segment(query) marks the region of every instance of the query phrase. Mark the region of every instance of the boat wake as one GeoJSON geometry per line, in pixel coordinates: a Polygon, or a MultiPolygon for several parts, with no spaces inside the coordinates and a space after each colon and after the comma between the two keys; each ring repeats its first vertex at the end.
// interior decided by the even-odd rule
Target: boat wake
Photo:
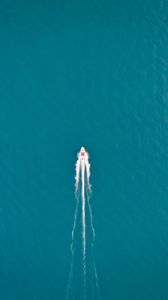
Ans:
{"type": "Polygon", "coordinates": [[[77,156],[76,166],[75,185],[76,207],[75,206],[74,220],[72,229],[71,252],[71,260],[66,291],[66,295],[65,299],[68,300],[72,299],[77,300],[81,299],[82,300],[96,300],[96,299],[100,300],[100,293],[98,275],[96,265],[94,252],[95,232],[93,221],[92,207],[90,202],[91,194],[90,173],[90,169],[89,156],[83,146],[77,156]],[[81,220],[79,223],[79,215],[81,220]]]}

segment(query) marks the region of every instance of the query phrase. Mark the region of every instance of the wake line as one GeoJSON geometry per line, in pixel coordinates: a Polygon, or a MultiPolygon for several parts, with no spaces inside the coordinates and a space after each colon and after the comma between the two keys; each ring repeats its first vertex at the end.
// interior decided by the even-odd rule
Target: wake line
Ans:
{"type": "Polygon", "coordinates": [[[82,227],[83,233],[82,231],[83,241],[83,273],[84,279],[83,277],[84,283],[84,299],[86,299],[86,225],[85,208],[85,163],[83,159],[81,163],[82,165],[82,197],[82,227]]]}
{"type": "Polygon", "coordinates": [[[91,223],[92,235],[93,241],[92,239],[92,244],[93,258],[94,274],[96,281],[95,279],[96,286],[96,290],[98,299],[100,299],[100,290],[98,276],[96,264],[95,260],[94,249],[95,235],[95,231],[93,223],[93,217],[92,210],[90,202],[90,197],[88,193],[87,197],[87,201],[89,209],[90,219],[91,223]]]}
{"type": "Polygon", "coordinates": [[[74,221],[72,231],[71,244],[70,249],[71,247],[71,261],[69,274],[68,281],[66,296],[66,300],[68,300],[70,295],[70,288],[72,277],[73,273],[72,275],[73,270],[74,258],[74,236],[76,227],[78,211],[79,209],[79,199],[77,199],[76,208],[75,207],[74,221]]]}
{"type": "MultiPolygon", "coordinates": [[[[87,270],[87,258],[88,254],[87,253],[88,243],[86,244],[87,239],[86,238],[86,199],[87,203],[89,212],[90,223],[92,235],[92,245],[91,243],[92,255],[90,265],[92,265],[93,271],[93,283],[96,289],[96,299],[100,299],[100,293],[98,277],[94,253],[95,229],[94,230],[93,217],[92,210],[90,200],[91,193],[90,174],[90,170],[89,155],[85,150],[83,146],[77,156],[77,160],[75,166],[75,172],[76,170],[75,179],[75,195],[77,200],[75,209],[74,220],[72,229],[71,248],[71,261],[66,292],[66,300],[70,300],[71,299],[76,300],[81,299],[80,297],[81,295],[83,300],[91,299],[89,296],[87,299],[88,293],[88,288],[87,283],[92,282],[92,278],[86,278],[90,275],[87,270]],[[82,291],[81,289],[80,295],[75,295],[72,290],[77,290],[80,288],[80,284],[74,287],[73,283],[75,263],[74,259],[75,257],[75,233],[77,229],[77,219],[79,212],[79,205],[81,202],[81,211],[82,233],[82,278],[81,285],[82,291]]],[[[77,275],[81,275],[79,271],[77,275]]]]}

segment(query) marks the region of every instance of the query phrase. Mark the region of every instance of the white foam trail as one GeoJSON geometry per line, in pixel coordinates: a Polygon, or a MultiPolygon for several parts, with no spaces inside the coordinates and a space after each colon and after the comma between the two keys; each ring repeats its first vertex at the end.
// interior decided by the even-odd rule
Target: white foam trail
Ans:
{"type": "Polygon", "coordinates": [[[82,179],[82,188],[81,192],[82,200],[82,227],[83,233],[82,231],[83,243],[83,272],[84,279],[83,277],[84,283],[84,299],[86,299],[86,225],[85,208],[85,161],[81,161],[81,165],[82,179]]]}
{"type": "Polygon", "coordinates": [[[86,169],[87,183],[89,193],[91,193],[91,189],[90,178],[90,164],[87,156],[86,162],[85,166],[86,164],[86,169]]]}
{"type": "Polygon", "coordinates": [[[87,276],[86,253],[86,202],[85,195],[86,195],[88,205],[92,235],[92,249],[93,259],[92,259],[94,275],[94,282],[96,289],[96,294],[99,300],[100,298],[100,293],[98,277],[95,260],[94,253],[95,229],[94,230],[93,217],[92,210],[90,202],[91,193],[90,174],[90,167],[89,158],[88,154],[83,147],[78,154],[78,158],[75,165],[76,174],[75,175],[75,193],[77,201],[75,210],[73,227],[72,229],[71,252],[72,252],[70,269],[67,288],[66,299],[67,300],[72,296],[70,293],[71,285],[73,277],[74,261],[74,255],[75,251],[74,247],[75,237],[75,232],[77,224],[77,219],[79,208],[80,199],[81,199],[82,213],[82,250],[83,282],[83,299],[86,300],[87,292],[86,288],[87,280],[87,276]]]}
{"type": "Polygon", "coordinates": [[[71,236],[72,236],[71,239],[71,247],[70,245],[72,255],[71,256],[71,261],[69,274],[68,279],[67,289],[66,296],[66,300],[68,300],[70,295],[70,290],[72,279],[73,274],[74,260],[74,245],[75,233],[77,221],[77,217],[79,208],[79,199],[77,199],[76,205],[75,209],[74,220],[71,236]]]}
{"type": "Polygon", "coordinates": [[[93,259],[94,259],[94,263],[93,261],[94,267],[94,273],[96,281],[96,287],[97,295],[98,299],[101,299],[100,294],[99,280],[98,277],[96,264],[95,260],[95,256],[93,259]]]}
{"type": "Polygon", "coordinates": [[[99,282],[97,270],[95,259],[94,253],[94,249],[95,235],[95,231],[93,222],[93,218],[92,209],[91,207],[89,194],[88,193],[87,200],[87,201],[89,209],[90,221],[91,223],[92,235],[93,240],[92,243],[93,261],[94,273],[96,288],[96,290],[97,294],[99,300],[100,298],[100,291],[99,282]]]}
{"type": "Polygon", "coordinates": [[[90,202],[90,198],[88,194],[87,199],[87,200],[89,211],[90,219],[92,232],[93,242],[94,244],[95,238],[95,231],[93,223],[93,217],[92,210],[90,202]]]}
{"type": "Polygon", "coordinates": [[[80,172],[81,164],[79,157],[78,160],[76,162],[75,168],[76,172],[75,179],[75,193],[77,199],[77,194],[79,187],[80,172]]]}

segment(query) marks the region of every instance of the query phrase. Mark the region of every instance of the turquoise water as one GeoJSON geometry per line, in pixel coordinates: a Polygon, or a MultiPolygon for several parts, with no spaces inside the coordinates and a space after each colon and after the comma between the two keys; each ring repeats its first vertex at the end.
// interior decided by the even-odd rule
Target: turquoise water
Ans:
{"type": "Polygon", "coordinates": [[[49,1],[45,0],[5,1],[1,0],[0,5],[0,300],[60,300],[64,299],[70,260],[70,241],[75,206],[74,189],[74,168],[76,154],[82,145],[86,147],[90,153],[91,171],[91,181],[93,190],[92,205],[96,235],[95,252],[102,300],[168,300],[168,183],[168,22],[168,8],[166,0],[135,0],[125,1],[121,0],[49,1]]]}

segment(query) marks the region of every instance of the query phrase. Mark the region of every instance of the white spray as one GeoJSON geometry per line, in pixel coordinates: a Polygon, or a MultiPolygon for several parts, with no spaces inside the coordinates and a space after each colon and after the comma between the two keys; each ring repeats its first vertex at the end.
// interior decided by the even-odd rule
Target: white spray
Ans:
{"type": "MultiPolygon", "coordinates": [[[[77,201],[76,206],[74,218],[74,222],[72,230],[71,252],[72,252],[71,262],[67,288],[66,299],[67,300],[70,298],[70,290],[73,270],[74,258],[74,247],[75,231],[77,224],[77,218],[79,207],[79,198],[82,202],[82,244],[83,266],[83,296],[84,300],[86,299],[86,278],[87,274],[86,261],[86,202],[85,195],[86,195],[89,211],[91,225],[92,233],[93,238],[92,247],[94,246],[95,234],[92,211],[90,201],[91,190],[90,177],[90,170],[89,155],[85,150],[83,146],[77,156],[77,160],[75,166],[75,172],[76,170],[75,179],[75,193],[77,201]]],[[[98,278],[95,261],[93,256],[93,262],[95,282],[97,291],[98,299],[99,297],[99,289],[98,278]]]]}
{"type": "Polygon", "coordinates": [[[76,195],[78,192],[79,188],[80,174],[81,176],[81,181],[82,185],[81,189],[82,209],[82,231],[83,249],[83,274],[84,294],[84,299],[86,299],[86,253],[86,212],[85,195],[86,187],[87,187],[89,191],[91,187],[90,184],[89,180],[90,174],[90,165],[88,159],[88,154],[82,146],[80,153],[79,151],[78,155],[78,159],[76,163],[76,173],[75,180],[76,180],[75,184],[76,190],[76,195]],[[87,186],[85,183],[85,176],[86,178],[87,182],[87,186]]]}

